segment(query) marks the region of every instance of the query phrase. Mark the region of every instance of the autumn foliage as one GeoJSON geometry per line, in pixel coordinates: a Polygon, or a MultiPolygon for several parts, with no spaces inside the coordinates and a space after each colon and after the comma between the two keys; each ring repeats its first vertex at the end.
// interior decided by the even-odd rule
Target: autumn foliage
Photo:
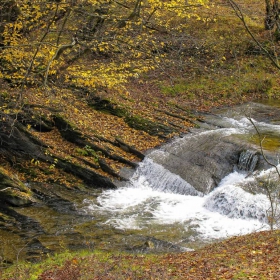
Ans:
{"type": "MultiPolygon", "coordinates": [[[[144,152],[161,144],[173,137],[186,133],[204,113],[214,107],[228,106],[261,97],[279,98],[280,77],[260,49],[250,38],[243,26],[226,1],[180,0],[130,0],[126,1],[92,0],[61,0],[55,1],[1,0],[0,8],[0,133],[11,136],[16,125],[20,124],[24,132],[38,145],[40,154],[14,153],[0,145],[0,158],[1,170],[11,177],[15,175],[23,182],[43,182],[42,186],[55,183],[67,188],[69,192],[74,188],[85,189],[89,183],[67,170],[66,165],[72,166],[74,171],[90,171],[111,179],[121,179],[118,172],[124,167],[133,167],[142,157],[144,152]],[[64,121],[65,127],[59,125],[58,120],[64,121]]],[[[157,256],[154,262],[142,256],[110,256],[107,262],[101,262],[98,257],[92,256],[90,260],[71,258],[61,266],[41,270],[40,279],[77,279],[88,272],[88,279],[145,279],[257,279],[260,274],[265,279],[278,279],[279,239],[277,234],[269,236],[264,233],[252,237],[251,243],[244,237],[188,254],[157,256]],[[119,263],[128,268],[125,272],[117,270],[119,263]],[[133,262],[136,269],[129,267],[133,262]]],[[[244,13],[247,24],[264,46],[269,47],[279,53],[279,44],[270,41],[271,34],[264,29],[265,1],[237,1],[244,13]]]]}
{"type": "Polygon", "coordinates": [[[36,1],[31,6],[28,0],[6,1],[0,5],[0,10],[3,15],[0,77],[8,80],[15,85],[41,85],[45,87],[56,85],[69,85],[84,86],[95,88],[99,86],[111,88],[121,88],[128,78],[137,76],[141,73],[154,69],[161,59],[165,57],[165,53],[168,48],[168,42],[164,40],[164,35],[160,39],[159,35],[171,33],[175,36],[184,36],[185,25],[190,17],[199,17],[196,13],[196,8],[202,5],[206,5],[208,1],[204,0],[188,1],[158,1],[153,0],[107,1],[87,0],[65,1],[36,1]],[[88,62],[78,63],[86,58],[88,62]],[[13,18],[8,14],[13,12],[13,18]]]}

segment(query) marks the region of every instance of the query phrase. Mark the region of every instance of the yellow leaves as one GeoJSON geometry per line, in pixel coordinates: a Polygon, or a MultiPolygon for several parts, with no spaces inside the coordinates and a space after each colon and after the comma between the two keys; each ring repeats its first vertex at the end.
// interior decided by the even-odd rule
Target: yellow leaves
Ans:
{"type": "Polygon", "coordinates": [[[2,111],[6,114],[10,114],[11,110],[10,112],[10,109],[5,109],[2,111]]]}
{"type": "Polygon", "coordinates": [[[256,254],[261,255],[264,253],[260,250],[252,250],[251,253],[253,255],[258,255],[256,254]]]}
{"type": "Polygon", "coordinates": [[[82,125],[84,124],[83,120],[78,120],[79,125],[83,126],[82,125]]]}
{"type": "Polygon", "coordinates": [[[87,65],[82,66],[78,67],[74,66],[73,67],[69,67],[67,76],[66,77],[67,81],[71,81],[84,86],[95,88],[98,86],[106,87],[110,89],[121,89],[123,84],[127,83],[128,79],[131,77],[139,77],[139,73],[144,73],[149,71],[155,69],[154,63],[160,61],[156,56],[155,60],[133,61],[129,61],[121,63],[109,62],[111,63],[100,63],[91,65],[92,70],[88,70],[87,65]]]}
{"type": "Polygon", "coordinates": [[[42,83],[42,77],[53,75],[54,80],[64,75],[64,81],[91,88],[95,88],[99,86],[120,89],[133,75],[147,72],[155,69],[157,65],[164,56],[164,50],[165,44],[158,39],[156,30],[179,32],[183,34],[186,23],[184,19],[195,14],[195,6],[204,5],[209,1],[203,0],[194,0],[190,1],[180,0],[174,1],[146,0],[140,11],[139,16],[131,16],[135,7],[135,0],[129,0],[122,4],[111,1],[105,1],[89,0],[84,7],[85,1],[78,0],[75,5],[81,5],[78,13],[72,6],[70,1],[60,1],[58,6],[56,1],[39,1],[31,5],[28,0],[23,0],[18,2],[21,12],[16,21],[5,25],[4,33],[5,43],[9,48],[4,49],[1,55],[7,64],[7,68],[13,71],[3,71],[0,76],[15,81],[26,79],[29,84],[35,84],[42,83]],[[68,64],[69,61],[75,61],[86,48],[94,54],[90,59],[90,63],[86,63],[79,69],[74,63],[68,64]],[[64,50],[57,60],[52,59],[56,56],[57,51],[71,42],[73,34],[78,34],[79,44],[64,50]],[[105,4],[107,9],[101,16],[103,21],[100,25],[92,15],[100,16],[98,11],[105,4]],[[118,25],[121,21],[125,21],[125,27],[119,29],[118,25]]]}
{"type": "Polygon", "coordinates": [[[105,42],[103,42],[99,44],[97,48],[100,52],[104,52],[109,50],[110,48],[110,47],[109,43],[105,42]]]}
{"type": "Polygon", "coordinates": [[[36,166],[38,166],[40,163],[40,161],[33,158],[31,161],[31,165],[32,164],[36,166]]]}
{"type": "Polygon", "coordinates": [[[53,162],[49,167],[49,169],[54,169],[55,168],[58,161],[59,160],[55,158],[53,161],[53,162]]]}

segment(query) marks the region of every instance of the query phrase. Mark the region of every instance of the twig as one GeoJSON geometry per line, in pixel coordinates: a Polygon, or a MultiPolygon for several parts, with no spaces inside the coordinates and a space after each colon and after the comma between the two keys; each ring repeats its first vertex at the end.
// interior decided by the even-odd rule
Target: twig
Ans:
{"type": "MultiPolygon", "coordinates": [[[[270,204],[270,210],[271,214],[269,217],[269,208],[266,212],[267,216],[268,216],[268,220],[271,230],[273,230],[275,221],[277,219],[276,215],[277,213],[276,208],[277,210],[277,202],[275,202],[275,200],[272,195],[272,191],[269,187],[269,181],[268,184],[264,184],[270,204]]],[[[261,148],[261,153],[266,163],[271,166],[274,167],[277,173],[279,178],[280,178],[280,174],[278,169],[276,165],[269,161],[265,155],[263,149],[263,142],[265,139],[265,137],[262,138],[260,132],[254,122],[250,117],[247,117],[248,119],[251,123],[256,131],[258,135],[260,150],[261,148]]]]}
{"type": "Polygon", "coordinates": [[[6,187],[8,188],[1,189],[0,192],[6,191],[7,190],[12,188],[10,187],[6,187]]]}
{"type": "Polygon", "coordinates": [[[258,135],[260,148],[261,149],[261,153],[266,163],[275,168],[275,169],[277,173],[279,178],[280,178],[280,173],[277,167],[278,166],[268,160],[265,154],[264,155],[263,146],[263,142],[265,138],[265,137],[262,138],[260,133],[258,129],[253,120],[249,117],[247,117],[248,119],[251,123],[256,131],[258,135]]]}
{"type": "Polygon", "coordinates": [[[51,65],[54,60],[58,59],[62,52],[69,48],[72,48],[77,42],[76,38],[74,37],[73,36],[71,44],[63,45],[60,46],[57,50],[53,56],[50,60],[47,66],[44,81],[44,87],[48,86],[47,85],[47,81],[49,73],[49,70],[51,65]]]}
{"type": "Polygon", "coordinates": [[[280,66],[278,62],[277,56],[273,57],[265,47],[259,42],[251,31],[247,24],[243,13],[239,7],[236,3],[236,2],[232,0],[227,0],[234,11],[236,15],[242,22],[247,32],[251,37],[254,41],[261,49],[266,55],[270,60],[276,68],[280,70],[280,66]]]}

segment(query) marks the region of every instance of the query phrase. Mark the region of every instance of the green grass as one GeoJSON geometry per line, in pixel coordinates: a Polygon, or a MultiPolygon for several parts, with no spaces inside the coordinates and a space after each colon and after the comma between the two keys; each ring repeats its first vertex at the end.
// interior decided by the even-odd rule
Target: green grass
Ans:
{"type": "Polygon", "coordinates": [[[5,280],[36,280],[34,279],[45,280],[53,279],[60,280],[96,280],[159,279],[165,280],[182,279],[207,279],[211,280],[218,279],[279,279],[280,274],[279,269],[279,254],[280,232],[276,230],[274,231],[265,231],[244,236],[234,237],[224,241],[207,246],[194,252],[177,253],[169,254],[142,254],[114,253],[103,251],[84,251],[73,253],[67,252],[50,256],[45,260],[39,263],[32,263],[22,262],[16,263],[3,271],[0,279],[5,280]]]}
{"type": "MultiPolygon", "coordinates": [[[[58,270],[64,267],[66,262],[71,261],[76,259],[76,257],[83,258],[90,255],[90,252],[84,251],[73,253],[66,251],[66,252],[58,254],[53,255],[49,255],[44,261],[36,263],[29,262],[25,261],[21,261],[5,269],[2,274],[0,279],[13,279],[32,280],[36,280],[44,271],[51,270],[58,270]]],[[[72,262],[75,264],[75,261],[72,262]]]]}
{"type": "Polygon", "coordinates": [[[198,95],[205,95],[216,97],[216,98],[248,95],[253,94],[259,94],[267,96],[274,96],[280,92],[280,86],[274,74],[270,74],[260,68],[256,71],[244,71],[244,73],[232,73],[232,75],[213,74],[207,75],[202,75],[194,79],[176,79],[173,84],[169,85],[165,82],[161,84],[161,90],[163,94],[173,97],[180,96],[185,96],[191,100],[195,100],[198,95]]]}

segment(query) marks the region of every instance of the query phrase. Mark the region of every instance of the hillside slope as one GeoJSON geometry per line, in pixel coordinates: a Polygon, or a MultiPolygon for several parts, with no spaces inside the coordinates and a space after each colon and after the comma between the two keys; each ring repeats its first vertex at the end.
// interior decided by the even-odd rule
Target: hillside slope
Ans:
{"type": "MultiPolygon", "coordinates": [[[[176,136],[187,133],[189,128],[195,125],[195,120],[203,118],[203,113],[220,106],[229,106],[260,98],[278,98],[280,90],[280,77],[279,72],[255,44],[245,30],[242,24],[225,1],[214,1],[218,6],[201,7],[197,12],[200,16],[186,19],[183,35],[158,30],[155,36],[164,46],[162,59],[155,64],[153,70],[134,74],[120,87],[110,88],[103,85],[93,88],[83,84],[77,84],[73,76],[69,83],[60,82],[60,76],[53,78],[54,84],[44,90],[40,84],[29,84],[19,90],[12,81],[5,77],[0,79],[0,113],[1,117],[0,132],[1,143],[0,150],[0,227],[6,232],[19,232],[26,229],[24,225],[28,219],[17,213],[17,207],[28,207],[45,202],[46,197],[52,197],[50,187],[55,188],[59,185],[69,192],[78,190],[85,193],[92,188],[115,188],[119,182],[126,181],[119,173],[122,168],[135,168],[144,157],[147,150],[154,148],[176,136]],[[19,105],[19,94],[22,101],[19,105]]],[[[259,40],[269,48],[279,51],[279,42],[271,42],[271,32],[264,30],[263,23],[265,12],[263,1],[247,1],[242,6],[250,27],[259,40]]],[[[92,53],[86,53],[77,63],[77,67],[91,67],[98,64],[105,64],[114,61],[118,52],[113,54],[109,51],[104,55],[94,57],[92,53]]],[[[39,231],[39,225],[35,223],[31,226],[39,231]]],[[[31,31],[30,39],[39,29],[31,31]]]]}

